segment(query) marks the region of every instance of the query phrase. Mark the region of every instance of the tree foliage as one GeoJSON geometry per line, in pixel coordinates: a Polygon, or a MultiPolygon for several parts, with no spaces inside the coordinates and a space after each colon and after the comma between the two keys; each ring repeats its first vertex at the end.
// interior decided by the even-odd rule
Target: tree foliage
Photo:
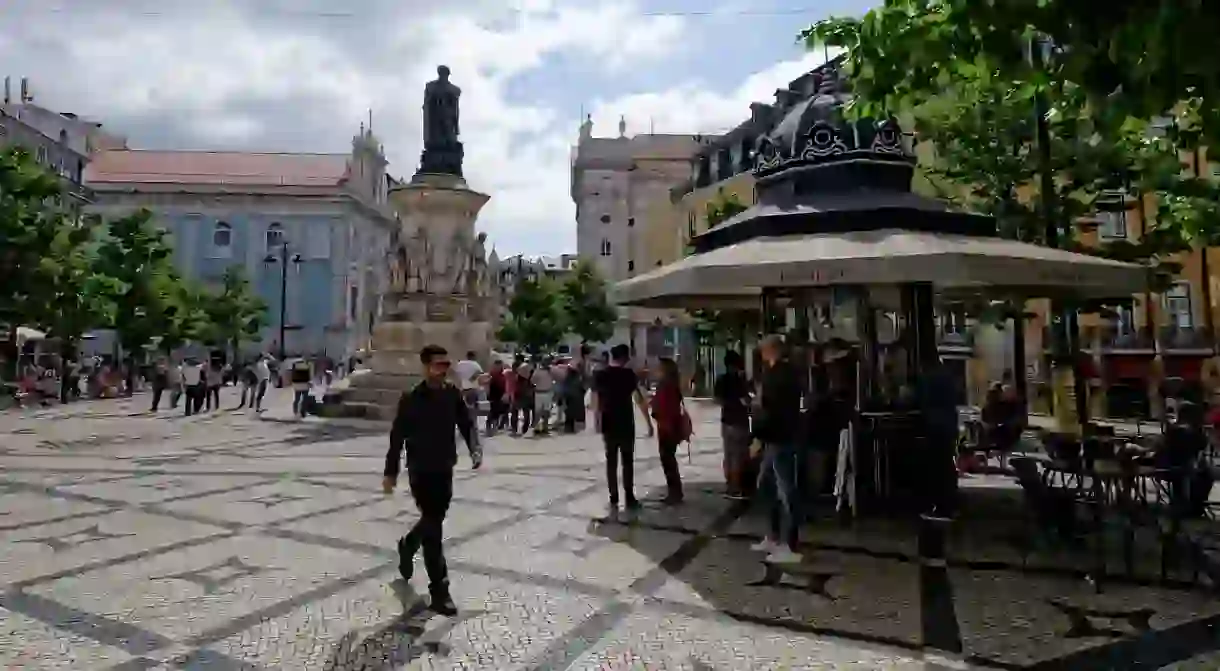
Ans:
{"type": "Polygon", "coordinates": [[[974,79],[981,70],[1013,84],[1019,96],[1028,99],[1051,81],[1066,82],[1078,88],[1094,109],[1108,109],[1121,116],[1147,119],[1168,114],[1184,103],[1196,110],[1194,129],[1213,146],[1220,145],[1220,61],[1195,45],[1210,44],[1220,20],[1220,4],[1206,0],[1110,3],[1100,11],[1098,5],[1077,0],[991,0],[983,3],[960,0],[888,0],[859,17],[822,20],[801,34],[809,44],[846,48],[848,68],[866,116],[877,116],[877,111],[904,109],[911,100],[926,99],[958,81],[974,79]],[[1030,58],[1030,44],[1037,38],[1054,45],[1047,69],[1030,58]]]}
{"type": "Polygon", "coordinates": [[[716,195],[706,206],[706,216],[708,229],[712,228],[748,209],[748,206],[742,203],[736,194],[728,193],[722,188],[717,191],[716,195]]]}
{"type": "Polygon", "coordinates": [[[143,209],[129,215],[108,221],[104,226],[105,234],[98,251],[105,274],[122,282],[125,290],[117,302],[113,327],[125,352],[131,358],[172,329],[178,306],[173,302],[177,292],[177,275],[172,266],[172,249],[163,232],[153,224],[151,211],[143,209]]]}
{"type": "Polygon", "coordinates": [[[563,312],[563,299],[561,289],[551,278],[543,276],[526,278],[518,282],[508,306],[509,313],[496,336],[502,341],[515,343],[531,354],[537,354],[549,351],[559,343],[567,331],[567,324],[563,312]]]}
{"type": "Polygon", "coordinates": [[[254,293],[248,280],[240,267],[232,266],[225,270],[218,292],[203,291],[200,307],[206,327],[203,331],[203,340],[209,344],[228,347],[236,356],[243,342],[255,340],[267,322],[267,304],[254,293]]]}
{"type": "Polygon", "coordinates": [[[594,264],[585,260],[579,260],[568,277],[563,282],[560,288],[562,308],[565,312],[566,330],[578,336],[585,343],[604,343],[612,337],[618,316],[615,307],[610,303],[607,293],[607,284],[594,264]]]}
{"type": "Polygon", "coordinates": [[[61,240],[61,234],[66,222],[66,213],[57,202],[61,192],[57,178],[43,169],[26,151],[20,148],[8,148],[0,152],[0,288],[0,322],[7,324],[10,343],[15,343],[14,333],[18,326],[35,323],[45,312],[45,306],[36,291],[46,280],[46,260],[52,256],[53,249],[61,240]]]}
{"type": "MultiPolygon", "coordinates": [[[[237,268],[227,272],[218,291],[209,291],[178,274],[172,266],[172,249],[164,233],[153,224],[151,213],[145,210],[107,221],[97,216],[81,217],[76,209],[66,205],[60,178],[43,167],[21,148],[0,151],[0,287],[0,321],[8,335],[9,358],[14,361],[17,326],[38,327],[60,341],[62,359],[73,358],[82,335],[91,329],[114,328],[131,364],[155,341],[165,353],[193,341],[237,346],[255,336],[265,323],[266,308],[237,268]]],[[[135,376],[131,365],[129,381],[135,376]]]]}

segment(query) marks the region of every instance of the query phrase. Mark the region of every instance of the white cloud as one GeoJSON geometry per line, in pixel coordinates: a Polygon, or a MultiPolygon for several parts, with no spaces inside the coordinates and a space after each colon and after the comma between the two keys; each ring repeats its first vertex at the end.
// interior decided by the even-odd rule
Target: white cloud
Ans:
{"type": "Polygon", "coordinates": [[[727,93],[719,93],[709,89],[705,82],[692,80],[663,91],[638,93],[610,100],[598,100],[591,109],[596,134],[603,129],[616,128],[620,117],[626,117],[629,134],[641,132],[714,134],[727,132],[749,117],[751,102],[773,103],[775,91],[826,60],[822,54],[808,53],[799,58],[780,62],[750,76],[727,93]]]}
{"type": "MultiPolygon", "coordinates": [[[[0,60],[14,77],[30,75],[39,103],[92,116],[130,137],[133,145],[175,148],[245,148],[290,151],[347,151],[351,137],[370,108],[396,174],[413,174],[419,155],[422,91],[438,63],[448,63],[462,92],[462,128],[468,182],[493,196],[479,222],[502,252],[553,253],[570,250],[575,244],[574,213],[569,197],[569,152],[579,123],[574,110],[556,110],[544,100],[509,99],[511,83],[522,74],[534,75],[556,54],[595,69],[595,75],[623,73],[637,67],[661,67],[674,50],[690,43],[683,17],[645,15],[638,0],[515,0],[509,10],[501,0],[351,0],[340,7],[326,0],[131,0],[120,3],[72,3],[59,10],[39,0],[11,0],[0,4],[0,60]]],[[[722,96],[693,81],[666,91],[634,95],[595,104],[595,120],[607,134],[623,113],[635,131],[645,130],[650,117],[658,132],[708,132],[733,126],[748,114],[749,101],[770,99],[772,91],[813,64],[813,57],[768,68],[722,96]]]]}

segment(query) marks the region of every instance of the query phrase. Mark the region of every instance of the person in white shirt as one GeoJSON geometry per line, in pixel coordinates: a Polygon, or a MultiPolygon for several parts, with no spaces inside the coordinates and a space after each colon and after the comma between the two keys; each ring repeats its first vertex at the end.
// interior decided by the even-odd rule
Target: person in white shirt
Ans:
{"type": "Polygon", "coordinates": [[[167,386],[170,392],[170,406],[171,410],[176,408],[182,397],[183,391],[182,371],[181,366],[172,363],[168,366],[167,373],[167,386]]]}
{"type": "Polygon", "coordinates": [[[197,360],[192,357],[186,359],[182,367],[182,383],[186,394],[185,405],[185,414],[189,416],[199,411],[202,407],[205,393],[204,372],[197,360]]]}
{"type": "Polygon", "coordinates": [[[476,356],[475,352],[468,351],[465,358],[453,365],[453,374],[456,378],[464,400],[473,413],[477,413],[481,381],[484,371],[479,363],[475,360],[476,356]]]}
{"type": "Polygon", "coordinates": [[[549,434],[550,416],[552,411],[554,398],[554,380],[549,359],[545,359],[536,367],[531,376],[531,380],[534,386],[535,402],[535,419],[536,423],[535,434],[549,434]]]}
{"type": "Polygon", "coordinates": [[[252,406],[257,413],[262,411],[261,405],[267,389],[271,374],[267,355],[259,356],[259,358],[253,367],[254,376],[256,381],[256,390],[252,393],[253,397],[252,406]]]}

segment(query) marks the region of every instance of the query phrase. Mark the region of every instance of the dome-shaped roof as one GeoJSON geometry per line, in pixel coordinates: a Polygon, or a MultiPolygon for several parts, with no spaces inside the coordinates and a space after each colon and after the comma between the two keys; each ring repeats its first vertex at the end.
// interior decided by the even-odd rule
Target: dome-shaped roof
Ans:
{"type": "Polygon", "coordinates": [[[861,159],[915,165],[915,159],[896,120],[888,119],[878,122],[872,119],[846,120],[841,110],[850,100],[850,95],[844,92],[836,75],[829,74],[816,82],[817,91],[789,108],[779,123],[768,133],[759,138],[755,151],[753,173],[761,179],[784,172],[791,168],[861,159]]]}

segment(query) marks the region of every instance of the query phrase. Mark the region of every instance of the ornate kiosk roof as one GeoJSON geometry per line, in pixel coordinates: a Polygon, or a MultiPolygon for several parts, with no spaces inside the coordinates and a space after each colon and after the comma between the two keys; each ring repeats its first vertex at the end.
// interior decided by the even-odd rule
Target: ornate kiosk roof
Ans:
{"type": "Polygon", "coordinates": [[[827,67],[810,74],[810,95],[787,108],[777,124],[755,143],[752,172],[757,180],[758,204],[692,240],[697,253],[762,236],[844,232],[900,228],[906,230],[988,236],[996,235],[995,221],[990,217],[956,211],[940,200],[912,193],[911,187],[917,163],[911,142],[896,120],[846,119],[842,109],[851,99],[836,67],[827,67]]]}

